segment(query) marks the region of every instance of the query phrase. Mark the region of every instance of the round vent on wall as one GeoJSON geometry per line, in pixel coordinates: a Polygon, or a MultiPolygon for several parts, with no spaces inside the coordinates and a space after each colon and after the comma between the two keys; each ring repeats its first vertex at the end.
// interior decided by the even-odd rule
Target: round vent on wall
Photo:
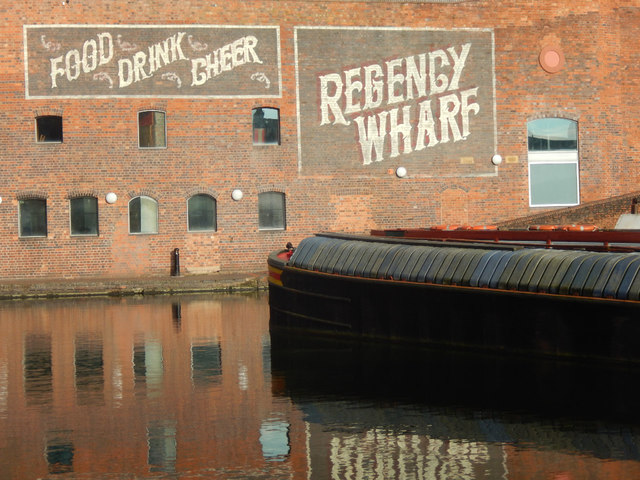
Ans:
{"type": "Polygon", "coordinates": [[[549,73],[558,73],[564,66],[565,58],[561,48],[556,45],[546,45],[541,51],[539,55],[539,63],[544,70],[549,73]]]}

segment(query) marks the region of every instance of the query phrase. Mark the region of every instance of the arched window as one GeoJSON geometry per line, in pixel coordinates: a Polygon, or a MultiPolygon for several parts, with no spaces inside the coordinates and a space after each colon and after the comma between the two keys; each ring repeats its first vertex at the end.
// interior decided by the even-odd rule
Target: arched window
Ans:
{"type": "Polygon", "coordinates": [[[217,229],[216,210],[216,200],[209,195],[203,194],[197,194],[188,199],[188,231],[214,231],[217,229]]]}
{"type": "Polygon", "coordinates": [[[49,115],[39,116],[36,119],[36,141],[44,143],[50,142],[51,143],[61,143],[63,139],[63,125],[61,116],[49,115]]]}
{"type": "Polygon", "coordinates": [[[577,122],[561,118],[544,118],[528,122],[528,153],[530,206],[569,206],[579,204],[579,174],[577,122]]]}
{"type": "Polygon", "coordinates": [[[259,230],[284,230],[286,226],[285,194],[278,192],[265,192],[259,194],[258,200],[259,206],[259,230]]]}
{"type": "Polygon", "coordinates": [[[157,233],[158,229],[158,209],[157,202],[152,198],[145,196],[132,198],[129,204],[129,217],[130,233],[135,234],[144,234],[157,233]]]}
{"type": "Polygon", "coordinates": [[[142,111],[138,113],[139,148],[166,148],[166,130],[165,113],[160,111],[142,111]]]}
{"type": "Polygon", "coordinates": [[[46,199],[35,199],[27,199],[19,200],[19,232],[21,237],[47,237],[47,214],[46,199]]]}
{"type": "Polygon", "coordinates": [[[71,235],[98,235],[98,211],[97,198],[93,197],[78,197],[70,199],[70,213],[71,235]]]}
{"type": "Polygon", "coordinates": [[[252,110],[253,128],[253,145],[276,145],[280,143],[280,127],[279,110],[275,108],[259,107],[252,110]]]}

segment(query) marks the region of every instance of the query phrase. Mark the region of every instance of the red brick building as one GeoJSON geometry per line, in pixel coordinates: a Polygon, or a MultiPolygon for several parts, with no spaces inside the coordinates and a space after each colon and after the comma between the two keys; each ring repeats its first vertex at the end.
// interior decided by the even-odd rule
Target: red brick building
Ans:
{"type": "Polygon", "coordinates": [[[585,2],[448,0],[416,1],[275,1],[147,3],[114,1],[100,4],[71,0],[24,5],[7,3],[2,8],[0,87],[2,91],[0,143],[0,241],[4,278],[75,276],[168,275],[174,249],[179,248],[182,273],[262,269],[267,252],[317,231],[365,232],[373,228],[419,227],[444,223],[487,224],[638,191],[638,91],[640,6],[637,2],[589,1],[585,2]]]}

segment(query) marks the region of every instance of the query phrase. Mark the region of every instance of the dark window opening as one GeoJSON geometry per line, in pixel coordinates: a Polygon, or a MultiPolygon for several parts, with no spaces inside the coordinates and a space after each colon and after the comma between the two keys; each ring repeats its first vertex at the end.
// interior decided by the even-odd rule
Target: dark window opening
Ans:
{"type": "Polygon", "coordinates": [[[78,197],[70,200],[71,232],[72,235],[98,235],[98,213],[97,198],[93,197],[78,197]]]}
{"type": "Polygon", "coordinates": [[[278,192],[265,192],[260,194],[259,195],[259,229],[264,230],[284,230],[286,225],[285,204],[285,194],[278,192]]]}
{"type": "Polygon", "coordinates": [[[191,197],[188,201],[188,231],[215,231],[217,228],[216,213],[216,200],[211,196],[203,194],[199,194],[191,197]]]}
{"type": "Polygon", "coordinates": [[[19,228],[21,237],[47,237],[47,217],[46,200],[42,199],[27,199],[19,201],[19,228]]]}
{"type": "Polygon", "coordinates": [[[63,131],[62,116],[41,116],[36,118],[36,132],[37,142],[48,142],[61,143],[63,139],[63,131]]]}
{"type": "Polygon", "coordinates": [[[252,110],[253,126],[253,141],[254,145],[271,145],[280,143],[280,127],[279,110],[274,108],[256,108],[252,110]]]}

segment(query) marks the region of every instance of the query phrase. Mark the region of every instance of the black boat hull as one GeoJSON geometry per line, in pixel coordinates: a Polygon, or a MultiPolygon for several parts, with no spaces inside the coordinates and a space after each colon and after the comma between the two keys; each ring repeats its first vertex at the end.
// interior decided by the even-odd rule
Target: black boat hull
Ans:
{"type": "Polygon", "coordinates": [[[606,359],[620,361],[640,361],[640,309],[636,302],[489,289],[358,278],[307,271],[281,265],[280,282],[271,282],[269,298],[272,328],[283,327],[327,334],[396,341],[407,341],[436,345],[522,353],[606,359]]]}

